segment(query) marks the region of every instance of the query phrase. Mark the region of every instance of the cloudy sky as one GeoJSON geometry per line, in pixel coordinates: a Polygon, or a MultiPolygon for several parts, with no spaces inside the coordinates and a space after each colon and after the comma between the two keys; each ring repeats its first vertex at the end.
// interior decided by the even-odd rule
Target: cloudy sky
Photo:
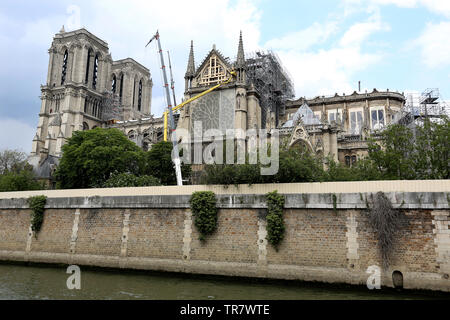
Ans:
{"type": "Polygon", "coordinates": [[[17,148],[29,152],[37,124],[40,105],[40,85],[45,83],[48,64],[48,52],[53,36],[65,25],[66,31],[84,27],[108,43],[113,60],[132,57],[149,68],[154,82],[152,112],[156,116],[160,116],[164,108],[161,74],[154,43],[146,49],[145,44],[159,28],[164,51],[170,49],[178,99],[181,100],[190,41],[194,41],[196,65],[200,64],[214,43],[226,57],[235,58],[237,50],[239,31],[243,32],[245,52],[270,49],[277,53],[293,78],[297,97],[350,93],[357,89],[358,81],[362,82],[362,90],[377,88],[381,90],[388,89],[401,92],[421,91],[427,88],[439,88],[444,99],[450,99],[450,0],[290,0],[194,0],[190,1],[160,0],[131,0],[57,1],[1,0],[0,8],[0,148],[17,148]]]}

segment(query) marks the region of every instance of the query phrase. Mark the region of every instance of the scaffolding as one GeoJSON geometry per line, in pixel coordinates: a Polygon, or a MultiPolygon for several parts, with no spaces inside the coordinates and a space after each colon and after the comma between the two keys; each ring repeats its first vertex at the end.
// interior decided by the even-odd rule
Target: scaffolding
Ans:
{"type": "Polygon", "coordinates": [[[438,121],[444,116],[450,116],[450,111],[449,104],[442,99],[438,88],[429,88],[420,93],[411,93],[407,95],[405,106],[401,112],[394,118],[394,123],[400,123],[412,127],[419,125],[426,119],[433,121],[438,121]]]}
{"type": "Polygon", "coordinates": [[[279,117],[285,114],[285,104],[286,100],[291,99],[295,96],[293,83],[289,74],[282,64],[276,53],[269,51],[258,51],[247,56],[246,63],[247,85],[253,84],[260,97],[261,115],[261,122],[262,128],[266,128],[268,115],[272,114],[275,118],[275,127],[279,126],[279,117]]]}
{"type": "Polygon", "coordinates": [[[121,103],[119,95],[109,91],[107,91],[104,96],[102,103],[102,108],[101,119],[109,124],[115,123],[123,120],[123,108],[121,107],[121,103]]]}

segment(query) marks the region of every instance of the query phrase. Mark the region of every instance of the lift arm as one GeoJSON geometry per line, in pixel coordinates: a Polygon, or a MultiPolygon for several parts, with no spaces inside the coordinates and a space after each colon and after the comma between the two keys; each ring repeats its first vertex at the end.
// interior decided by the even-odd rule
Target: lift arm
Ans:
{"type": "MultiPolygon", "coordinates": [[[[231,71],[230,76],[227,80],[216,85],[185,101],[173,108],[172,109],[173,113],[181,109],[186,105],[211,92],[217,89],[223,85],[230,83],[235,77],[236,76],[236,72],[235,71],[231,71]]],[[[167,136],[168,128],[167,123],[168,111],[164,112],[164,141],[167,141],[167,136]]]]}

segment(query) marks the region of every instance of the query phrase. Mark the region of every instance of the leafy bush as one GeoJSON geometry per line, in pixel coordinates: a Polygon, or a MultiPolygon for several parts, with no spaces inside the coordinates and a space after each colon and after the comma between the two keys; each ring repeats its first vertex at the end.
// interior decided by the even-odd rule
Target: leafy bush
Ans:
{"type": "Polygon", "coordinates": [[[266,195],[267,205],[268,209],[268,213],[266,217],[267,225],[267,239],[273,246],[277,251],[279,243],[283,240],[284,236],[285,229],[283,217],[283,210],[285,201],[284,196],[280,195],[276,190],[267,194],[266,195]]]}
{"type": "Polygon", "coordinates": [[[31,228],[35,233],[35,234],[40,231],[43,222],[44,216],[45,205],[47,200],[46,196],[40,196],[31,197],[28,199],[28,203],[32,211],[31,214],[31,228]]]}
{"type": "Polygon", "coordinates": [[[190,201],[190,205],[193,215],[195,219],[195,224],[200,234],[199,239],[204,241],[206,236],[212,234],[216,230],[217,226],[217,214],[218,210],[216,206],[216,198],[214,193],[209,191],[205,191],[203,192],[194,192],[191,197],[190,201]]]}
{"type": "Polygon", "coordinates": [[[309,153],[296,148],[292,148],[287,150],[280,150],[279,157],[279,171],[274,175],[261,175],[261,163],[253,164],[249,164],[247,159],[245,164],[206,165],[203,180],[204,184],[214,184],[231,185],[246,184],[269,183],[313,182],[316,181],[322,181],[326,179],[326,175],[320,160],[309,153]]]}
{"type": "Polygon", "coordinates": [[[27,169],[24,169],[18,172],[9,172],[0,176],[0,192],[16,191],[20,191],[37,190],[45,189],[44,185],[35,180],[35,176],[32,171],[27,169]]]}
{"type": "Polygon", "coordinates": [[[128,173],[116,173],[118,172],[112,174],[110,178],[101,185],[101,187],[106,188],[129,187],[157,186],[161,185],[160,180],[152,176],[144,175],[138,176],[128,173]]]}

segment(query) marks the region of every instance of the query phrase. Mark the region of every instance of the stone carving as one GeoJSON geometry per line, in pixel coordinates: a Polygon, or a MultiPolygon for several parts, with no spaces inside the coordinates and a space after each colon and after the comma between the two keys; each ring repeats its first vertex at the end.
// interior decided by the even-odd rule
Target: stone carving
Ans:
{"type": "Polygon", "coordinates": [[[296,144],[302,143],[306,145],[309,149],[309,150],[313,152],[315,151],[313,147],[307,130],[305,129],[301,120],[300,119],[294,130],[290,140],[289,147],[291,147],[296,144]]]}

